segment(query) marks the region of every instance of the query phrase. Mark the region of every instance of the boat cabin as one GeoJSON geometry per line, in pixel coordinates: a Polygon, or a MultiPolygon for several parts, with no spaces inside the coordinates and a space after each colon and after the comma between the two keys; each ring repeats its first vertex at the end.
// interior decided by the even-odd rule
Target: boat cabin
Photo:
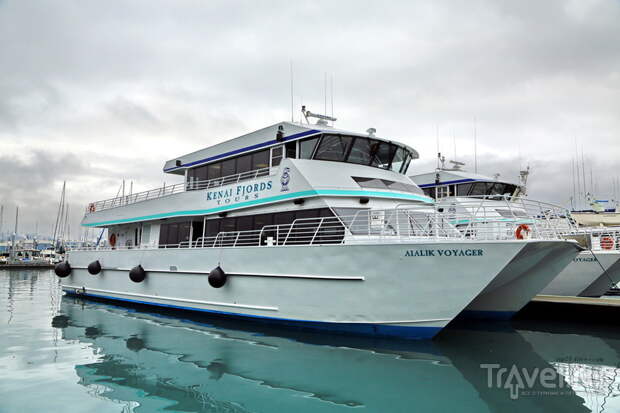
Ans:
{"type": "Polygon", "coordinates": [[[501,196],[516,197],[522,194],[522,189],[519,184],[502,180],[495,178],[469,172],[462,170],[450,170],[440,169],[434,172],[416,175],[411,175],[410,178],[423,190],[425,195],[437,200],[449,197],[490,197],[501,196]]]}
{"type": "MultiPolygon", "coordinates": [[[[136,246],[167,247],[190,247],[214,238],[219,234],[259,230],[266,227],[290,225],[302,219],[335,217],[372,209],[384,209],[410,203],[427,204],[434,202],[405,174],[411,161],[418,158],[418,152],[406,145],[375,136],[373,129],[360,133],[336,129],[325,124],[310,125],[288,122],[283,122],[167,161],[164,166],[164,172],[182,177],[182,181],[176,184],[88,204],[83,226],[108,228],[107,244],[131,248],[136,246]]],[[[271,234],[265,239],[256,239],[258,244],[282,242],[281,234],[271,234]]],[[[331,238],[323,234],[312,241],[340,242],[342,238],[331,238]]]]}

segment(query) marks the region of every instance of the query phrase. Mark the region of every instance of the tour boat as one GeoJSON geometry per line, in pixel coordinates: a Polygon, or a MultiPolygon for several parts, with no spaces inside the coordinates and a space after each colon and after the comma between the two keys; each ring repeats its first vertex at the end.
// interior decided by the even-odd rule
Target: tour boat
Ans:
{"type": "Polygon", "coordinates": [[[163,172],[184,178],[181,183],[88,204],[83,226],[107,229],[107,245],[68,250],[66,260],[56,266],[63,290],[69,294],[218,314],[313,329],[410,338],[432,338],[456,316],[507,267],[528,268],[530,254],[568,254],[575,250],[575,242],[562,240],[541,229],[528,240],[487,238],[484,233],[463,235],[438,211],[431,199],[405,175],[410,162],[419,156],[412,147],[376,136],[374,128],[362,133],[340,130],[328,125],[325,116],[303,111],[307,117],[319,117],[317,124],[284,122],[166,161],[163,172]]]}
{"type": "MultiPolygon", "coordinates": [[[[578,240],[583,250],[566,262],[565,266],[558,272],[546,271],[537,277],[539,288],[538,294],[550,295],[599,297],[620,281],[620,233],[613,228],[578,228],[574,223],[568,210],[563,212],[551,205],[541,203],[541,214],[528,214],[526,205],[531,201],[527,199],[524,179],[519,183],[465,171],[457,164],[455,168],[440,167],[434,172],[410,176],[423,190],[426,195],[435,199],[439,203],[452,203],[490,217],[505,218],[507,228],[514,227],[516,223],[530,226],[534,224],[548,223],[565,238],[578,240]]],[[[504,306],[525,304],[530,300],[519,299],[516,294],[506,290],[504,306]]],[[[467,308],[474,311],[485,307],[485,302],[475,302],[467,308]]],[[[528,171],[522,171],[521,176],[527,176],[528,171]]]]}

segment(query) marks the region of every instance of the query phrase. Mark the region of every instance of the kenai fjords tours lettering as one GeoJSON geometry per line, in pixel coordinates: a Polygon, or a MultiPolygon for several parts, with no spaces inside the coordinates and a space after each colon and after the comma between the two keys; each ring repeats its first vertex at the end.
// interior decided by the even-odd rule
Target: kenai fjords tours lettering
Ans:
{"type": "Polygon", "coordinates": [[[260,198],[263,193],[272,189],[273,185],[272,181],[270,179],[269,181],[244,185],[243,184],[233,187],[225,189],[210,191],[206,192],[206,201],[216,201],[218,205],[229,204],[232,202],[237,202],[260,198]]]}

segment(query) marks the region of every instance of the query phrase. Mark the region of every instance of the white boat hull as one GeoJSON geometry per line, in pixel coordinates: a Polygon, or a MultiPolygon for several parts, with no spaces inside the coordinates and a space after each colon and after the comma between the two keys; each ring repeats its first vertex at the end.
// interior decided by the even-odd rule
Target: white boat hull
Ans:
{"type": "Polygon", "coordinates": [[[528,244],[501,272],[466,308],[461,317],[465,318],[488,319],[510,319],[548,285],[575,257],[579,252],[579,248],[572,242],[549,242],[541,241],[528,244]]]}
{"type": "Polygon", "coordinates": [[[110,250],[72,251],[67,258],[73,269],[70,276],[62,280],[62,289],[69,293],[116,300],[253,318],[259,320],[348,332],[415,338],[429,338],[434,336],[470,303],[523,248],[528,242],[517,241],[481,242],[414,243],[392,244],[215,248],[110,250]],[[219,265],[230,276],[223,288],[212,288],[208,282],[208,273],[219,265]],[[132,282],[128,276],[129,269],[140,263],[147,272],[147,278],[141,283],[132,282]],[[86,266],[97,259],[104,269],[97,275],[88,274],[86,266]],[[424,255],[428,251],[456,251],[448,256],[424,255]]]}
{"type": "Polygon", "coordinates": [[[620,251],[591,251],[587,250],[580,252],[577,257],[540,293],[544,295],[577,296],[601,296],[614,284],[620,280],[620,266],[614,266],[620,258],[620,251]]]}

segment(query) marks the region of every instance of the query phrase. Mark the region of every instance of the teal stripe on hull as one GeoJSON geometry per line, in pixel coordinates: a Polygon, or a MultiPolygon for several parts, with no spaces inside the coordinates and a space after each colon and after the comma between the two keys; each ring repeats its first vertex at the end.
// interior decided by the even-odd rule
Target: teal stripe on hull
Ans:
{"type": "Polygon", "coordinates": [[[318,196],[367,196],[396,199],[413,200],[428,203],[433,203],[432,198],[420,195],[413,194],[395,193],[379,191],[347,190],[337,190],[310,190],[284,194],[261,199],[254,200],[208,209],[196,210],[176,211],[122,219],[83,224],[83,226],[92,227],[103,226],[134,222],[153,220],[174,217],[212,214],[228,210],[252,206],[273,202],[294,198],[298,198],[318,196]]]}

